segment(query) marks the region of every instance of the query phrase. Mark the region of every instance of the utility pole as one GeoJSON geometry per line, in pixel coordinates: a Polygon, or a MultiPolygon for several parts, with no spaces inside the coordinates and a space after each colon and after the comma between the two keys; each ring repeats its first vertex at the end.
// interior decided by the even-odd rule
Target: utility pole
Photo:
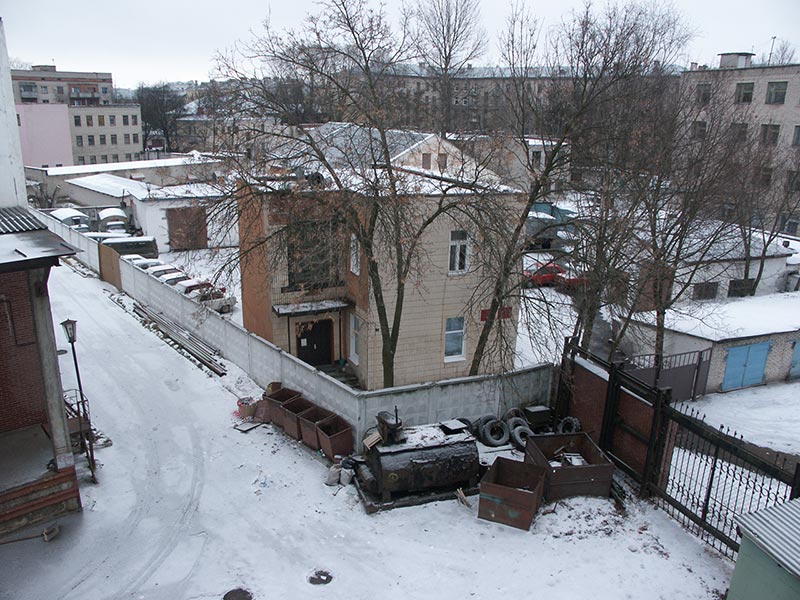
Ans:
{"type": "Polygon", "coordinates": [[[772,39],[771,46],[771,47],[768,59],[768,65],[771,65],[771,61],[773,53],[775,40],[776,40],[776,36],[772,36],[771,41],[772,39]]]}

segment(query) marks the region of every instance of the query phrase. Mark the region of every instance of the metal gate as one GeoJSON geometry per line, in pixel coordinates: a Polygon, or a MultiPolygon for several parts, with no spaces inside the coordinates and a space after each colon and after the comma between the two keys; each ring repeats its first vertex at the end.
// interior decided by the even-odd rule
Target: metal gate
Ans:
{"type": "Polygon", "coordinates": [[[726,360],[726,368],[722,386],[723,391],[753,386],[763,383],[767,358],[771,345],[769,342],[729,348],[726,360]]]}

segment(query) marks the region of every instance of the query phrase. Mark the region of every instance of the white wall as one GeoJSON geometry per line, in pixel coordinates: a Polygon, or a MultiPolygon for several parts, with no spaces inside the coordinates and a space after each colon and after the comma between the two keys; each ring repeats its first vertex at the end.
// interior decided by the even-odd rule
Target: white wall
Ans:
{"type": "Polygon", "coordinates": [[[22,206],[27,205],[26,188],[18,126],[4,28],[0,17],[0,207],[17,205],[22,206]]]}
{"type": "Polygon", "coordinates": [[[66,225],[44,212],[40,211],[36,214],[45,224],[49,230],[58,235],[70,245],[80,250],[74,258],[99,274],[100,268],[98,242],[89,238],[66,225]]]}

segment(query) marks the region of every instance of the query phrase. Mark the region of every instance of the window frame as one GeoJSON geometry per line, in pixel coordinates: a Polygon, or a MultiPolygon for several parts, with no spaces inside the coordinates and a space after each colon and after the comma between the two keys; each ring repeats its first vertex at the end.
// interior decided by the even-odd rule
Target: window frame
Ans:
{"type": "Polygon", "coordinates": [[[738,104],[751,104],[754,96],[754,90],[755,86],[754,82],[741,82],[736,84],[734,102],[738,104]]]}
{"type": "Polygon", "coordinates": [[[350,260],[349,269],[352,274],[356,276],[360,276],[361,257],[360,246],[357,236],[353,233],[351,233],[350,240],[350,260]]]}
{"type": "Polygon", "coordinates": [[[750,291],[752,290],[756,280],[752,278],[746,279],[730,279],[728,283],[727,297],[730,298],[746,297],[750,295],[750,291]]]}
{"type": "Polygon", "coordinates": [[[760,143],[766,145],[770,145],[772,146],[777,145],[780,135],[780,125],[773,123],[760,124],[760,143]]]}
{"type": "Polygon", "coordinates": [[[719,281],[707,281],[693,284],[692,289],[692,296],[693,300],[698,301],[715,300],[719,293],[719,281]]]}
{"type": "Polygon", "coordinates": [[[767,83],[767,90],[765,104],[778,105],[785,104],[786,95],[788,91],[788,81],[776,81],[767,83]]]}
{"type": "Polygon", "coordinates": [[[354,312],[351,312],[349,322],[349,336],[348,359],[350,362],[357,366],[360,364],[359,348],[360,342],[360,331],[361,325],[360,320],[354,312]]]}
{"type": "Polygon", "coordinates": [[[462,315],[455,317],[449,317],[445,318],[444,329],[444,363],[462,361],[466,360],[466,320],[462,315]],[[460,337],[460,350],[458,354],[448,354],[448,337],[453,337],[456,336],[460,337]],[[448,329],[451,326],[461,325],[459,329],[448,329]]]}
{"type": "Polygon", "coordinates": [[[448,275],[463,275],[469,271],[469,236],[466,230],[450,230],[448,250],[448,275]],[[463,239],[459,236],[455,239],[453,237],[458,234],[463,234],[463,239]]]}

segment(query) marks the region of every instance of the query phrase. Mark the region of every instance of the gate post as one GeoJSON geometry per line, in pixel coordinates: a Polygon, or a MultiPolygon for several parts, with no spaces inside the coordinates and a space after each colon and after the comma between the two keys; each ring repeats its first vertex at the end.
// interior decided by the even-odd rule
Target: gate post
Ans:
{"type": "Polygon", "coordinates": [[[800,462],[798,462],[795,467],[795,471],[794,476],[792,481],[792,485],[789,499],[792,500],[800,497],[800,462]]]}

